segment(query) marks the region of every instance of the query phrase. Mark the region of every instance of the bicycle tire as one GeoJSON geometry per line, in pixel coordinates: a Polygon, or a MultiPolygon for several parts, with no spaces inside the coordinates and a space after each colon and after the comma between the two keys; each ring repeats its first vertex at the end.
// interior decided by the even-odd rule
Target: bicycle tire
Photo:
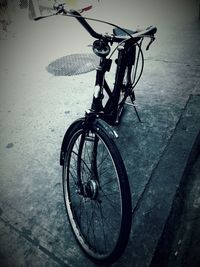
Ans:
{"type": "Polygon", "coordinates": [[[63,172],[62,171],[64,201],[70,223],[76,238],[80,246],[90,259],[99,264],[111,264],[117,260],[122,254],[127,244],[130,232],[132,215],[131,210],[131,197],[128,179],[125,167],[123,161],[115,143],[107,134],[104,129],[97,127],[93,125],[85,132],[82,119],[72,125],[68,133],[64,151],[63,172]],[[85,158],[89,155],[89,161],[85,158]],[[105,175],[108,170],[108,176],[105,175]],[[103,154],[100,156],[100,151],[103,154]],[[111,203],[111,197],[113,198],[111,203]]]}

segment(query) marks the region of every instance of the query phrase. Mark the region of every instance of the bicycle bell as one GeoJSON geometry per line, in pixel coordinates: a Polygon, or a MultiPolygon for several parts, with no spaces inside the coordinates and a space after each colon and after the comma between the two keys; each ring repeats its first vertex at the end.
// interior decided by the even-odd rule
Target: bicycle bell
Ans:
{"type": "Polygon", "coordinates": [[[94,40],[93,46],[93,50],[96,55],[100,57],[106,57],[110,52],[110,46],[103,40],[96,40],[95,42],[94,40]]]}

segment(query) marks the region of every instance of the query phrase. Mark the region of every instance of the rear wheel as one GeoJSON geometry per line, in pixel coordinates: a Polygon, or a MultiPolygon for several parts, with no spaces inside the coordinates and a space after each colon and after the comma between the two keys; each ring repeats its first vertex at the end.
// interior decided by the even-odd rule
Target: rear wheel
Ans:
{"type": "Polygon", "coordinates": [[[110,264],[118,259],[124,250],[128,240],[131,226],[131,198],[128,180],[125,168],[119,152],[113,140],[107,136],[104,130],[94,127],[85,132],[83,129],[82,123],[78,122],[72,127],[68,136],[66,147],[66,151],[64,151],[63,178],[63,189],[66,208],[73,231],[81,247],[88,256],[97,263],[110,264]]]}

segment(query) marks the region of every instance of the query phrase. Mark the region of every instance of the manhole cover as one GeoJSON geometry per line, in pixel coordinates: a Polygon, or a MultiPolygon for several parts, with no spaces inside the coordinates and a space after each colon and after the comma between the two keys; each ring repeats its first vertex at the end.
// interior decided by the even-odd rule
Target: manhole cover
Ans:
{"type": "Polygon", "coordinates": [[[67,76],[76,75],[88,72],[93,70],[98,66],[99,62],[99,57],[98,57],[94,54],[74,54],[66,56],[65,56],[58,59],[50,63],[47,67],[47,71],[56,76],[67,76]]]}

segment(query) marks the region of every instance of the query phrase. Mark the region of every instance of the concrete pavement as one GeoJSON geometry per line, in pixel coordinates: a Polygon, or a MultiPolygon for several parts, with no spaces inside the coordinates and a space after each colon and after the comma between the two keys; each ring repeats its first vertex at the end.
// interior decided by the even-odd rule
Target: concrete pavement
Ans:
{"type": "MultiPolygon", "coordinates": [[[[53,76],[46,71],[48,64],[54,60],[67,54],[92,52],[88,46],[92,41],[78,24],[68,21],[66,29],[63,24],[64,19],[55,19],[36,24],[29,22],[24,29],[23,19],[14,26],[19,30],[7,40],[1,40],[1,65],[0,130],[1,134],[0,147],[0,262],[1,266],[95,266],[82,253],[73,237],[64,209],[61,184],[61,170],[59,164],[59,152],[62,139],[66,129],[73,120],[83,115],[91,100],[95,72],[68,77],[53,76]],[[74,32],[82,43],[74,42],[74,32]]],[[[152,266],[158,262],[156,258],[163,245],[163,237],[172,229],[170,216],[178,190],[181,190],[189,164],[197,152],[200,124],[200,25],[196,18],[174,25],[159,22],[157,40],[148,53],[145,52],[146,61],[144,74],[136,90],[136,97],[142,123],[138,122],[134,112],[128,106],[122,124],[117,130],[120,137],[118,143],[125,161],[131,187],[134,212],[132,230],[128,246],[123,256],[114,266],[152,266]]],[[[103,31],[103,26],[98,26],[103,31]]]]}

